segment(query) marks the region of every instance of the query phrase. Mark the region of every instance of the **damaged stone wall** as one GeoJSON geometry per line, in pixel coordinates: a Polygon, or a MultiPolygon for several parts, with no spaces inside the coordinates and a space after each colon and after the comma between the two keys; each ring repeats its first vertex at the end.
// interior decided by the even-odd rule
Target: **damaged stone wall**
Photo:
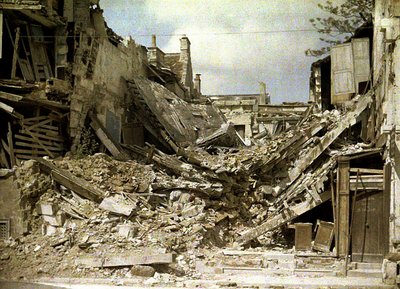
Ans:
{"type": "Polygon", "coordinates": [[[386,186],[390,192],[391,197],[390,212],[390,243],[389,247],[391,252],[398,252],[400,243],[400,196],[398,188],[400,187],[400,140],[400,88],[400,38],[400,5],[399,1],[381,1],[375,1],[374,54],[374,85],[376,96],[375,108],[376,116],[370,119],[371,128],[370,133],[374,133],[378,147],[386,144],[385,163],[385,167],[390,176],[387,180],[386,186]]]}
{"type": "MultiPolygon", "coordinates": [[[[84,126],[88,111],[94,109],[103,125],[106,126],[107,122],[107,115],[112,115],[119,124],[120,127],[127,122],[125,113],[129,108],[129,101],[125,100],[126,88],[122,79],[128,79],[134,76],[146,76],[145,66],[147,59],[145,48],[136,44],[133,40],[129,40],[126,46],[121,44],[117,47],[111,43],[108,39],[102,38],[98,38],[94,32],[87,29],[88,33],[84,34],[83,39],[76,53],[73,73],[75,77],[74,93],[71,97],[71,114],[70,129],[71,135],[74,139],[74,149],[79,142],[81,130],[84,126]]],[[[116,135],[121,135],[119,131],[116,135]]]]}

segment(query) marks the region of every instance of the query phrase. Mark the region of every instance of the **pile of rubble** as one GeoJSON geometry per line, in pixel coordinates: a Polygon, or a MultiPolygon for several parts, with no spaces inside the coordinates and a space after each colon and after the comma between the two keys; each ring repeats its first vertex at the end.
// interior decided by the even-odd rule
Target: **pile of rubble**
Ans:
{"type": "MultiPolygon", "coordinates": [[[[371,102],[370,96],[355,99],[351,111],[341,115],[338,111],[334,111],[311,115],[301,123],[301,127],[294,127],[267,143],[259,139],[259,144],[246,148],[233,148],[213,147],[180,149],[176,155],[167,155],[153,147],[144,148],[132,146],[124,147],[136,160],[118,161],[104,154],[99,154],[79,159],[67,157],[58,160],[38,159],[24,162],[15,172],[21,195],[20,202],[28,235],[2,243],[2,254],[0,262],[1,274],[6,277],[63,276],[106,276],[123,277],[134,275],[153,276],[156,271],[175,275],[196,276],[195,258],[211,258],[218,248],[245,245],[285,224],[306,211],[329,199],[326,188],[330,185],[329,177],[335,168],[337,156],[353,150],[363,150],[362,146],[347,143],[343,149],[328,149],[371,102]],[[47,261],[50,256],[55,259],[47,261]]],[[[274,244],[273,240],[258,239],[263,244],[274,244]]]]}

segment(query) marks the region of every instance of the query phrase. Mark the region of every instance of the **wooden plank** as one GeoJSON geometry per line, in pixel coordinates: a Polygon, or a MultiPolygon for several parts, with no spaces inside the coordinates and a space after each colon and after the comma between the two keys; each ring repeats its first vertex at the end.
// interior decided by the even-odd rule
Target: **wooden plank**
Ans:
{"type": "Polygon", "coordinates": [[[12,62],[11,77],[13,80],[16,76],[16,69],[18,57],[19,50],[20,34],[20,27],[17,27],[16,30],[15,43],[14,48],[12,62]]]}
{"type": "Polygon", "coordinates": [[[20,10],[21,13],[38,22],[44,26],[48,28],[55,28],[57,27],[57,23],[49,19],[51,18],[44,16],[43,16],[40,14],[38,14],[26,9],[22,9],[24,10],[20,10]]]}
{"type": "MultiPolygon", "coordinates": [[[[65,147],[60,143],[53,141],[41,141],[42,143],[43,144],[47,146],[56,147],[62,149],[65,147]]],[[[35,143],[34,139],[33,139],[30,137],[25,136],[17,134],[15,134],[14,137],[16,139],[22,140],[30,142],[35,143]]]]}
{"type": "Polygon", "coordinates": [[[44,146],[42,142],[38,138],[38,137],[34,135],[35,134],[31,132],[22,125],[22,132],[27,134],[31,136],[38,145],[42,148],[48,153],[50,157],[54,158],[55,157],[53,153],[49,150],[48,150],[46,146],[44,146]]]}
{"type": "Polygon", "coordinates": [[[20,131],[20,133],[27,134],[31,136],[32,138],[37,139],[35,138],[50,140],[58,142],[64,142],[64,138],[61,136],[53,136],[45,135],[33,132],[27,130],[23,127],[20,131]]]}
{"type": "Polygon", "coordinates": [[[103,257],[81,257],[75,261],[75,264],[86,268],[103,267],[116,267],[127,266],[140,265],[163,264],[169,264],[173,262],[173,254],[169,253],[159,254],[150,254],[132,253],[119,254],[110,255],[103,257]]]}
{"type": "Polygon", "coordinates": [[[17,159],[26,160],[36,159],[37,158],[31,155],[16,154],[16,157],[17,159]]]}
{"type": "Polygon", "coordinates": [[[22,120],[24,116],[19,113],[15,111],[13,107],[6,104],[2,102],[0,102],[0,109],[1,109],[8,113],[14,117],[20,120],[22,120]]]}
{"type": "Polygon", "coordinates": [[[1,109],[8,113],[12,115],[14,111],[14,108],[2,102],[0,102],[0,109],[1,109]]]}
{"type": "Polygon", "coordinates": [[[7,153],[9,155],[10,155],[10,151],[8,146],[6,142],[2,139],[1,138],[1,142],[2,146],[7,153]]]}
{"type": "Polygon", "coordinates": [[[324,151],[331,145],[333,141],[337,139],[343,131],[349,127],[357,122],[357,118],[368,106],[372,102],[371,94],[363,96],[359,98],[355,108],[353,111],[349,111],[346,115],[342,117],[340,122],[337,125],[337,127],[329,131],[320,139],[320,143],[316,146],[309,150],[304,157],[297,159],[292,168],[289,172],[290,183],[299,177],[305,169],[317,159],[321,154],[324,151]]]}
{"type": "MultiPolygon", "coordinates": [[[[15,46],[15,45],[13,37],[11,33],[10,27],[9,27],[7,19],[4,19],[5,24],[10,40],[14,50],[15,46]]],[[[22,68],[21,71],[25,80],[27,80],[27,75],[24,75],[22,68]]],[[[18,64],[20,65],[21,68],[21,63],[19,58],[17,57],[18,64]]]]}
{"type": "Polygon", "coordinates": [[[107,149],[116,159],[126,161],[130,159],[128,155],[119,144],[113,141],[113,140],[108,134],[97,118],[93,115],[90,116],[91,120],[92,120],[90,124],[94,130],[97,136],[107,149]]]}
{"type": "Polygon", "coordinates": [[[383,170],[381,169],[377,169],[361,168],[352,168],[354,167],[350,168],[350,172],[357,173],[359,171],[360,173],[371,174],[383,174],[383,170]]]}
{"type": "Polygon", "coordinates": [[[29,118],[24,118],[26,119],[22,120],[23,124],[29,125],[31,123],[35,123],[36,121],[40,121],[48,119],[48,117],[43,115],[42,116],[38,116],[29,118]]]}
{"type": "Polygon", "coordinates": [[[33,155],[31,156],[39,155],[46,156],[47,154],[48,153],[42,150],[38,150],[32,151],[34,150],[20,149],[14,149],[14,152],[17,154],[24,154],[33,155]]]}
{"type": "Polygon", "coordinates": [[[1,144],[5,141],[1,140],[0,147],[0,164],[1,164],[7,168],[10,169],[11,167],[8,160],[6,155],[5,153],[5,149],[3,144],[1,144]]]}
{"type": "Polygon", "coordinates": [[[250,241],[260,236],[266,232],[277,228],[281,226],[286,223],[291,221],[298,216],[310,210],[316,206],[315,202],[311,202],[307,200],[300,203],[290,207],[286,210],[269,218],[265,222],[258,226],[254,228],[250,229],[245,232],[237,239],[237,243],[242,244],[240,245],[246,244],[250,241]]]}
{"type": "Polygon", "coordinates": [[[9,101],[18,102],[23,99],[23,97],[18,95],[2,91],[0,91],[0,99],[9,100],[9,101]]]}
{"type": "Polygon", "coordinates": [[[41,148],[46,151],[48,150],[51,151],[59,152],[63,151],[63,148],[57,147],[48,146],[43,144],[44,143],[39,144],[20,142],[19,141],[15,142],[16,147],[17,146],[26,147],[36,148],[41,149],[41,148]]]}
{"type": "Polygon", "coordinates": [[[16,161],[14,153],[14,147],[12,137],[12,131],[11,124],[12,123],[8,122],[8,131],[7,136],[9,151],[11,167],[14,167],[16,165],[16,161]]]}
{"type": "Polygon", "coordinates": [[[1,3],[1,9],[8,10],[41,10],[42,8],[42,6],[39,1],[31,1],[33,2],[28,4],[22,3],[17,3],[19,4],[14,3],[10,3],[4,2],[1,3]]]}
{"type": "Polygon", "coordinates": [[[51,175],[54,180],[58,183],[73,191],[79,195],[88,199],[92,200],[96,202],[101,202],[104,197],[104,193],[85,180],[77,177],[68,171],[57,167],[47,160],[41,159],[36,160],[40,163],[41,170],[51,175]]]}
{"type": "Polygon", "coordinates": [[[337,202],[336,206],[337,210],[336,215],[337,220],[336,225],[336,235],[337,239],[336,243],[337,253],[339,257],[346,257],[348,252],[349,240],[349,225],[350,217],[349,219],[350,209],[350,196],[349,173],[349,161],[344,158],[339,158],[338,162],[337,179],[337,202]]]}

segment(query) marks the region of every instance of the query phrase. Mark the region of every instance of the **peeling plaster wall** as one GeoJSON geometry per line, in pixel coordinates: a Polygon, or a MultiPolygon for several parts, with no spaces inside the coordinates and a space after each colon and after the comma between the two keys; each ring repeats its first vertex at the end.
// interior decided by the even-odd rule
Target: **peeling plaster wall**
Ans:
{"type": "Polygon", "coordinates": [[[373,78],[376,100],[375,108],[376,112],[374,122],[376,126],[375,131],[378,144],[383,143],[386,139],[386,165],[391,167],[390,184],[385,184],[390,187],[390,197],[389,250],[394,253],[398,247],[397,243],[400,239],[400,88],[400,15],[393,15],[391,9],[394,4],[394,0],[377,0],[375,3],[373,64],[374,64],[373,78]]]}

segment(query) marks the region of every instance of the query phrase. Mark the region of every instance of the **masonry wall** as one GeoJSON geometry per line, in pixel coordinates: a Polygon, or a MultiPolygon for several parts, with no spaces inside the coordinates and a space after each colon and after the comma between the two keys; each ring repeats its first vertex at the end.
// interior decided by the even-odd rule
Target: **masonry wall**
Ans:
{"type": "Polygon", "coordinates": [[[20,194],[16,184],[15,178],[13,175],[7,178],[0,178],[0,186],[1,190],[0,195],[0,219],[5,219],[10,221],[10,229],[11,236],[15,238],[19,236],[23,233],[22,218],[22,214],[20,210],[19,204],[20,194]]]}
{"type": "Polygon", "coordinates": [[[386,144],[384,154],[386,165],[386,170],[389,174],[385,185],[389,187],[388,191],[390,198],[389,250],[394,253],[400,244],[400,93],[399,89],[400,85],[400,17],[392,12],[396,1],[392,1],[376,0],[375,7],[373,61],[373,79],[375,95],[376,99],[374,116],[370,123],[375,125],[374,134],[378,146],[382,146],[386,144]]]}
{"type": "Polygon", "coordinates": [[[117,47],[108,41],[108,39],[101,38],[96,40],[99,44],[93,45],[85,41],[78,50],[75,57],[74,69],[75,81],[74,92],[71,98],[71,109],[70,132],[74,140],[72,149],[74,150],[79,142],[81,131],[85,124],[85,121],[88,111],[93,110],[105,127],[112,128],[112,135],[116,141],[120,140],[122,126],[131,121],[124,113],[129,107],[131,102],[126,96],[126,89],[123,79],[130,79],[134,76],[141,76],[146,77],[145,63],[147,62],[147,58],[145,49],[131,41],[125,46],[121,45],[117,47]],[[89,55],[92,59],[84,60],[89,55]],[[92,64],[87,65],[91,60],[92,64]]]}

